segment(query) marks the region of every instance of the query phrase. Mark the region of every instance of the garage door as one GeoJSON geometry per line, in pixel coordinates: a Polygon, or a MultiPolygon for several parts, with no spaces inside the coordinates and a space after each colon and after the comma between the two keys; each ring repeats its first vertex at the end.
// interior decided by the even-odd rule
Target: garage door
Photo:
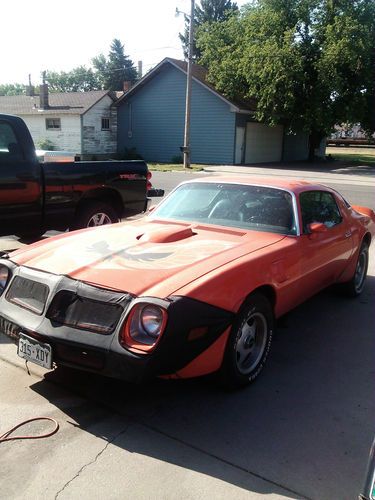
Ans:
{"type": "Polygon", "coordinates": [[[246,136],[245,163],[255,163],[276,162],[281,161],[282,153],[283,130],[283,126],[279,125],[272,127],[263,124],[255,123],[247,123],[246,132],[246,136]]]}

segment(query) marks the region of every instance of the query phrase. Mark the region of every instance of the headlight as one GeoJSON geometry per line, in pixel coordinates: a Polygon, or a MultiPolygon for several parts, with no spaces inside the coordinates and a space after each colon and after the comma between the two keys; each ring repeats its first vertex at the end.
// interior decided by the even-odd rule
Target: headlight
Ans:
{"type": "Polygon", "coordinates": [[[160,335],[161,327],[163,323],[163,312],[158,306],[148,305],[143,308],[140,314],[140,318],[142,326],[146,333],[152,337],[156,338],[160,335]]]}
{"type": "Polygon", "coordinates": [[[145,352],[148,352],[155,348],[164,330],[167,319],[167,312],[162,306],[151,304],[139,303],[134,306],[129,315],[123,330],[120,335],[120,343],[125,347],[131,348],[145,352]]]}
{"type": "Polygon", "coordinates": [[[8,267],[0,264],[0,295],[2,295],[3,291],[4,291],[9,279],[10,275],[10,271],[8,267]]]}

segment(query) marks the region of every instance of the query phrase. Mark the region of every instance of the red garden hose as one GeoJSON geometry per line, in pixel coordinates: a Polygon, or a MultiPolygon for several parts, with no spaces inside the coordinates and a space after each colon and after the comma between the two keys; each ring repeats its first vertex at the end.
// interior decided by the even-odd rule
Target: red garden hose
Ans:
{"type": "Polygon", "coordinates": [[[45,438],[51,436],[57,432],[59,428],[59,424],[55,419],[48,417],[37,417],[26,420],[15,426],[0,436],[0,443],[7,441],[23,439],[36,439],[45,438]],[[25,424],[35,421],[39,420],[47,420],[53,422],[55,425],[54,429],[50,432],[38,435],[24,435],[9,437],[15,430],[22,426],[27,425],[25,424]]]}

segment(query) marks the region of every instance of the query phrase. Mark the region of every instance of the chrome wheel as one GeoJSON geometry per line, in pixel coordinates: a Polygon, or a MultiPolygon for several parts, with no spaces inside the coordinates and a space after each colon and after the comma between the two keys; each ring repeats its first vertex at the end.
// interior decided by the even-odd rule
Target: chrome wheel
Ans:
{"type": "Polygon", "coordinates": [[[247,375],[253,371],[259,363],[263,356],[267,344],[268,332],[267,321],[264,315],[259,312],[254,312],[245,318],[239,329],[235,348],[236,362],[238,371],[243,375],[247,375]]]}
{"type": "Polygon", "coordinates": [[[361,250],[358,259],[354,277],[354,288],[358,294],[361,292],[364,285],[367,272],[368,262],[368,253],[367,246],[363,246],[361,250]]]}
{"type": "Polygon", "coordinates": [[[105,213],[98,213],[96,214],[95,214],[88,220],[87,227],[91,227],[100,226],[107,224],[111,224],[112,222],[111,218],[105,213]]]}
{"type": "Polygon", "coordinates": [[[269,299],[259,292],[253,292],[246,300],[239,311],[233,323],[230,335],[227,344],[223,362],[219,373],[221,378],[222,384],[227,388],[233,389],[243,387],[254,381],[260,374],[265,364],[270,348],[273,334],[274,318],[273,308],[269,299]]]}
{"type": "Polygon", "coordinates": [[[369,248],[367,242],[363,242],[358,255],[355,271],[352,277],[349,281],[340,284],[340,287],[344,294],[350,297],[356,297],[360,295],[363,291],[366,280],[368,265],[369,255],[368,257],[369,248]]]}

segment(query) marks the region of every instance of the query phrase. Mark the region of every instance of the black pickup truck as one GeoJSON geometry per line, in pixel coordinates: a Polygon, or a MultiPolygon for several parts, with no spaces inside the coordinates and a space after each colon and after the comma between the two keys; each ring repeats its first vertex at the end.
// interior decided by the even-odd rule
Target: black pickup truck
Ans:
{"type": "Polygon", "coordinates": [[[151,174],[145,162],[141,161],[106,161],[86,162],[40,163],[36,155],[34,144],[28,128],[22,119],[15,116],[0,114],[0,235],[16,234],[20,236],[38,236],[50,229],[64,230],[68,228],[75,229],[116,222],[121,218],[145,211],[149,200],[147,196],[162,196],[164,191],[152,189],[150,181],[151,174]]]}

